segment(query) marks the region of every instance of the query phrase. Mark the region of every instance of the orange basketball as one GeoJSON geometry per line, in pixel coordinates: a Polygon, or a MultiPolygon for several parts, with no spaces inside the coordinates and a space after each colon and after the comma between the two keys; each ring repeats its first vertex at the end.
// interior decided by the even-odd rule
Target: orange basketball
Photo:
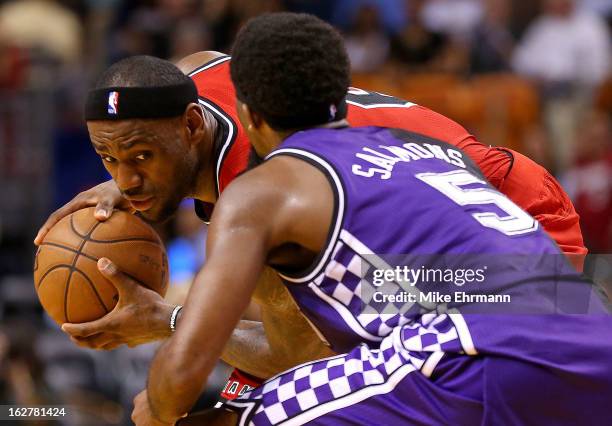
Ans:
{"type": "Polygon", "coordinates": [[[77,323],[90,321],[100,318],[112,310],[117,303],[118,295],[114,285],[101,274],[97,267],[97,260],[102,257],[109,258],[120,270],[164,296],[168,285],[168,265],[164,247],[159,237],[153,228],[136,216],[122,211],[115,211],[108,220],[101,222],[93,217],[94,208],[87,208],[78,211],[60,220],[46,235],[36,254],[34,268],[34,282],[39,299],[46,312],[60,325],[66,322],[77,323]]]}

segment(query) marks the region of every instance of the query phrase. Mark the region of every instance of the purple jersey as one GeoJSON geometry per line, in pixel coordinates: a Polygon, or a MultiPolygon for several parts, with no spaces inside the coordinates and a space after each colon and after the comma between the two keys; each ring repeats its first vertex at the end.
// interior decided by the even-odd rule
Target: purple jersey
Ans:
{"type": "Polygon", "coordinates": [[[539,227],[538,222],[489,185],[469,159],[460,150],[446,143],[399,130],[368,127],[347,129],[316,129],[295,133],[267,158],[286,154],[308,162],[326,174],[335,196],[334,214],[327,243],[312,268],[300,275],[280,274],[303,313],[333,349],[342,355],[298,366],[276,376],[226,406],[240,413],[240,424],[271,425],[405,424],[514,425],[608,424],[612,390],[612,322],[601,302],[568,265],[553,242],[539,227]],[[511,296],[511,304],[480,304],[468,297],[479,295],[485,297],[511,296]],[[388,298],[380,301],[373,295],[383,288],[388,298]],[[452,300],[455,294],[466,294],[467,300],[452,300]],[[409,269],[411,276],[399,276],[409,269]]]}
{"type": "MultiPolygon", "coordinates": [[[[314,165],[327,175],[336,197],[335,214],[327,246],[313,268],[300,276],[280,274],[303,311],[336,350],[345,351],[364,341],[372,345],[386,337],[396,326],[406,324],[423,310],[376,315],[369,311],[364,316],[362,299],[369,269],[376,267],[373,263],[384,263],[390,255],[410,254],[434,262],[434,255],[447,255],[437,260],[459,263],[475,261],[469,257],[494,261],[495,270],[489,272],[482,287],[491,291],[507,287],[512,280],[521,282],[513,298],[516,305],[527,306],[532,295],[529,283],[549,280],[546,259],[562,260],[559,249],[539,226],[538,222],[489,185],[469,158],[455,147],[420,135],[397,130],[369,127],[338,130],[322,129],[300,132],[290,137],[268,157],[289,155],[300,158],[314,165]],[[534,259],[529,270],[517,270],[515,262],[534,259]]],[[[507,335],[524,334],[522,320],[513,321],[505,319],[507,335]]],[[[483,351],[488,349],[487,329],[482,336],[472,336],[483,351]]],[[[499,334],[489,350],[505,352],[499,334]]],[[[591,307],[591,311],[604,313],[604,306],[591,307]]],[[[475,315],[472,327],[479,328],[480,318],[475,315]]],[[[601,330],[610,333],[610,325],[605,321],[601,330]]],[[[569,273],[570,267],[563,262],[560,268],[569,273]]],[[[496,322],[484,318],[484,324],[496,322]]],[[[576,317],[566,318],[574,324],[576,317]]],[[[575,336],[569,336],[567,340],[574,341],[575,336]]]]}

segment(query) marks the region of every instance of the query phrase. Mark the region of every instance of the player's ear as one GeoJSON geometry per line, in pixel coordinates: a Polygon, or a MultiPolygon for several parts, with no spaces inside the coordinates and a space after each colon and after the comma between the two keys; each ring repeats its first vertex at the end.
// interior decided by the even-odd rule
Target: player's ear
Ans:
{"type": "Polygon", "coordinates": [[[205,125],[204,121],[203,112],[201,106],[195,103],[190,103],[186,108],[184,115],[184,123],[187,134],[190,141],[198,141],[202,140],[203,134],[205,131],[205,125]]]}
{"type": "Polygon", "coordinates": [[[238,101],[238,107],[239,117],[242,122],[244,128],[257,128],[261,127],[264,121],[261,115],[254,111],[245,103],[238,101]]]}

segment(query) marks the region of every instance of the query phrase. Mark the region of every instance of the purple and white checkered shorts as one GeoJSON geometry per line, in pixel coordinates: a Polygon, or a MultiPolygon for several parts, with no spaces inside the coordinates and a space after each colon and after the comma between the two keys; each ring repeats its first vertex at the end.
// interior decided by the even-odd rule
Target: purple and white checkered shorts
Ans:
{"type": "MultiPolygon", "coordinates": [[[[462,419],[478,423],[482,413],[480,404],[471,399],[450,393],[431,381],[431,376],[447,352],[457,355],[463,352],[457,328],[448,314],[423,316],[420,322],[395,328],[392,333],[383,340],[379,348],[373,350],[363,343],[348,353],[304,364],[282,373],[270,379],[257,388],[232,401],[228,401],[223,407],[240,413],[239,425],[249,425],[358,424],[394,425],[399,424],[439,424],[448,423],[448,413],[460,411],[462,419]]],[[[468,368],[474,358],[464,355],[459,355],[468,368]]]]}

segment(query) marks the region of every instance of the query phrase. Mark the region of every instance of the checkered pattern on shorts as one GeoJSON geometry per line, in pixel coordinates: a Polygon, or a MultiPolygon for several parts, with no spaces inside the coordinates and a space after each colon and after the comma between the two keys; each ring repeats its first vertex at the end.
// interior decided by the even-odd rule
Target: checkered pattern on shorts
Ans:
{"type": "Polygon", "coordinates": [[[256,408],[248,414],[251,424],[262,425],[273,425],[278,424],[324,403],[344,397],[370,385],[384,384],[399,367],[410,365],[415,373],[421,369],[433,351],[445,347],[458,347],[457,337],[457,333],[447,315],[432,315],[422,318],[422,322],[395,328],[390,335],[381,342],[379,349],[370,350],[364,343],[347,354],[303,365],[276,376],[255,389],[234,400],[227,403],[228,408],[242,406],[246,403],[252,403],[256,408]],[[413,347],[421,347],[420,351],[409,350],[413,347]]]}

